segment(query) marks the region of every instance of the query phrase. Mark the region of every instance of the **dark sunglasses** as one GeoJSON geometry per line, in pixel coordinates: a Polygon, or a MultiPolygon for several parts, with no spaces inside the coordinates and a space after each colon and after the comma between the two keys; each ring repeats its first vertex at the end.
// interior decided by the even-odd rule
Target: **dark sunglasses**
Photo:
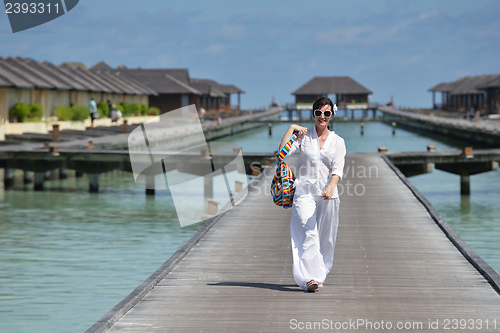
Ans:
{"type": "Polygon", "coordinates": [[[316,109],[313,113],[315,117],[320,117],[323,113],[324,117],[328,118],[332,115],[332,111],[326,110],[328,111],[323,111],[316,109]]]}

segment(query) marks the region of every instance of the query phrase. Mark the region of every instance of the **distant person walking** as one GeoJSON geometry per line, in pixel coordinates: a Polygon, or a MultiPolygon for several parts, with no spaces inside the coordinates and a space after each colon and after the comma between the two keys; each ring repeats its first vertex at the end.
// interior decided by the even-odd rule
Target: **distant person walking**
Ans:
{"type": "Polygon", "coordinates": [[[293,274],[297,285],[309,292],[313,292],[324,283],[327,275],[332,268],[339,216],[339,206],[340,202],[337,187],[338,182],[342,179],[346,150],[344,140],[328,128],[328,124],[337,108],[330,99],[322,97],[314,102],[313,111],[315,126],[310,129],[294,124],[290,125],[280,144],[280,151],[294,133],[299,131],[299,137],[291,146],[290,155],[300,148],[292,210],[292,217],[290,226],[293,260],[293,274]]]}
{"type": "Polygon", "coordinates": [[[112,114],[113,106],[112,102],[109,100],[107,101],[109,113],[109,118],[112,118],[112,114]]]}
{"type": "Polygon", "coordinates": [[[109,108],[109,117],[113,123],[117,121],[119,117],[118,116],[118,110],[110,100],[107,101],[109,108]]]}
{"type": "Polygon", "coordinates": [[[95,116],[97,113],[97,105],[94,99],[95,98],[91,98],[90,102],[89,103],[89,108],[91,120],[91,126],[93,129],[94,125],[94,120],[95,116]]]}

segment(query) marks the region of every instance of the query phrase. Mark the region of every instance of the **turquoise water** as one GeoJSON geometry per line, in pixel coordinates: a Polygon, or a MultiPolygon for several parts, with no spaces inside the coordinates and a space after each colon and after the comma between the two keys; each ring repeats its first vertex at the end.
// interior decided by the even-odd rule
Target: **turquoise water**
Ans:
{"type": "Polygon", "coordinates": [[[493,171],[471,176],[471,196],[459,195],[461,177],[438,170],[434,170],[432,174],[413,177],[409,179],[419,190],[435,207],[445,220],[472,249],[498,273],[500,273],[500,244],[498,240],[500,236],[500,171],[493,171]]]}
{"type": "MultiPolygon", "coordinates": [[[[439,137],[426,137],[396,127],[396,135],[392,135],[392,126],[379,122],[364,122],[364,135],[360,135],[360,124],[357,122],[336,122],[331,124],[331,129],[344,138],[346,145],[347,153],[362,152],[377,152],[377,148],[382,146],[387,147],[389,151],[426,151],[428,145],[436,145],[438,150],[443,150],[458,149],[466,144],[449,140],[446,142],[439,141],[439,137]]],[[[268,128],[261,128],[245,132],[217,140],[220,141],[232,142],[242,147],[243,152],[272,152],[277,149],[282,137],[290,125],[289,123],[274,123],[272,129],[272,136],[268,135],[268,128]]],[[[312,128],[313,122],[302,122],[303,127],[312,128]]]]}
{"type": "MultiPolygon", "coordinates": [[[[116,172],[100,175],[100,194],[89,194],[87,177],[48,181],[44,192],[34,192],[31,185],[16,184],[13,190],[0,191],[0,332],[83,332],[149,276],[197,231],[201,223],[181,228],[176,217],[172,200],[167,191],[158,191],[154,197],[146,197],[144,190],[136,186],[130,173],[116,172]]],[[[478,254],[496,270],[500,272],[500,244],[497,240],[500,235],[500,171],[471,176],[471,196],[459,195],[459,177],[436,170],[429,174],[409,178],[438,210],[445,219],[478,254]]],[[[424,151],[429,144],[437,145],[438,150],[454,149],[465,144],[451,141],[446,142],[398,129],[394,137],[390,125],[376,122],[365,122],[365,134],[361,137],[359,123],[337,122],[332,128],[345,139],[348,152],[376,152],[379,146],[388,147],[389,151],[424,151]]],[[[274,124],[271,138],[266,127],[219,140],[233,142],[241,146],[244,152],[273,152],[289,124],[274,124]]]]}
{"type": "Polygon", "coordinates": [[[143,189],[137,187],[130,173],[114,172],[100,176],[100,194],[88,194],[88,177],[45,182],[46,192],[36,192],[31,190],[32,185],[26,186],[19,184],[13,189],[1,193],[0,199],[0,332],[83,332],[147,278],[195,233],[201,224],[181,228],[174,212],[172,201],[166,192],[158,192],[155,197],[145,196],[143,189]]]}

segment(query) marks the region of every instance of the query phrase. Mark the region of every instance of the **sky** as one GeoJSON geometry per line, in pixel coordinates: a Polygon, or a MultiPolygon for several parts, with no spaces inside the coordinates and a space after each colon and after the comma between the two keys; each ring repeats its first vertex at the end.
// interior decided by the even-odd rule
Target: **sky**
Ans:
{"type": "Polygon", "coordinates": [[[187,68],[191,78],[209,78],[224,84],[233,84],[245,91],[241,99],[243,108],[257,108],[269,105],[274,97],[276,102],[283,104],[294,102],[291,93],[315,76],[349,76],[373,92],[370,101],[386,103],[393,94],[396,105],[419,107],[431,107],[432,95],[427,90],[438,83],[453,81],[463,76],[500,73],[500,0],[476,0],[405,1],[383,0],[316,1],[276,0],[229,1],[111,0],[81,0],[74,9],[55,20],[23,32],[12,33],[7,15],[0,12],[0,57],[17,56],[58,64],[69,61],[79,61],[91,66],[101,60],[114,67],[122,64],[131,68],[187,68]]]}

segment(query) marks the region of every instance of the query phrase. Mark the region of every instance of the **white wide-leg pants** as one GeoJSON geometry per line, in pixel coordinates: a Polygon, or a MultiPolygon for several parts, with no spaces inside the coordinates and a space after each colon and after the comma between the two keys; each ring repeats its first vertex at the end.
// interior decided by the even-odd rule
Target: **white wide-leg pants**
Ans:
{"type": "Polygon", "coordinates": [[[340,202],[339,198],[333,198],[329,200],[325,200],[315,193],[308,193],[297,196],[297,192],[292,207],[292,216],[290,228],[293,257],[293,272],[294,278],[298,286],[304,289],[307,288],[306,284],[311,280],[315,280],[320,284],[324,282],[333,265],[334,252],[339,218],[339,206],[340,202]]]}

